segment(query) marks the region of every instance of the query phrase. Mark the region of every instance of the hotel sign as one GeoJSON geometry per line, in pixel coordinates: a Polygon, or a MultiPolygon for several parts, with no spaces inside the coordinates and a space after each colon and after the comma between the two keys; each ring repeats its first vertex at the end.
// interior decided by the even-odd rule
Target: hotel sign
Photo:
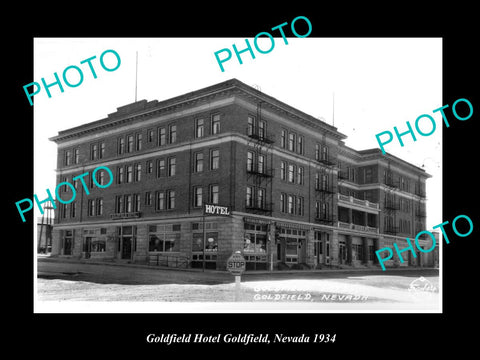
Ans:
{"type": "Polygon", "coordinates": [[[204,204],[203,209],[204,211],[204,215],[217,216],[230,216],[231,212],[230,207],[226,206],[221,206],[213,204],[204,204]]]}

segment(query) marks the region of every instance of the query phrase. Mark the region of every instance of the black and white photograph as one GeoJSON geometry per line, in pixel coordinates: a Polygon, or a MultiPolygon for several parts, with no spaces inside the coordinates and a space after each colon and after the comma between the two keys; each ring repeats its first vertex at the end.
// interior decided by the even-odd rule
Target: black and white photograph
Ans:
{"type": "MultiPolygon", "coordinates": [[[[432,111],[442,106],[442,43],[440,38],[343,38],[317,39],[292,35],[286,38],[263,35],[253,40],[237,38],[173,39],[151,38],[35,38],[35,75],[40,85],[35,96],[35,187],[44,213],[35,205],[37,235],[36,309],[41,312],[133,312],[285,312],[352,312],[441,312],[441,230],[431,228],[442,223],[441,129],[441,113],[432,111]],[[56,195],[55,205],[47,199],[46,188],[56,195]],[[196,53],[194,61],[187,54],[196,53]]],[[[298,18],[294,24],[304,24],[303,34],[312,26],[308,18],[298,18]]]]}
{"type": "Polygon", "coordinates": [[[163,4],[115,4],[106,15],[92,6],[88,14],[66,10],[41,20],[31,6],[19,26],[32,28],[10,38],[7,47],[17,52],[8,59],[5,107],[18,111],[6,115],[6,136],[11,143],[5,157],[7,224],[13,223],[14,233],[3,240],[8,263],[4,296],[9,301],[6,342],[16,350],[31,347],[37,356],[64,357],[75,351],[82,356],[169,356],[223,357],[240,356],[287,356],[290,347],[295,357],[433,356],[447,348],[465,351],[475,343],[476,331],[464,325],[475,322],[478,220],[475,191],[478,117],[477,58],[473,30],[473,10],[459,4],[424,11],[404,4],[390,9],[364,4],[333,11],[320,4],[298,10],[280,4],[266,13],[237,3],[201,11],[188,4],[178,13],[163,4]]]}

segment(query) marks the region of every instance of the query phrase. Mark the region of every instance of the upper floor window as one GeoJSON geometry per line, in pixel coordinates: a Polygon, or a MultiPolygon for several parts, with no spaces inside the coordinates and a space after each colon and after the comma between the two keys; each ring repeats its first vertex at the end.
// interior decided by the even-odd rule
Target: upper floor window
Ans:
{"type": "Polygon", "coordinates": [[[195,136],[196,138],[200,138],[204,136],[204,119],[196,119],[195,124],[195,136]]]}
{"type": "Polygon", "coordinates": [[[211,150],[210,155],[210,168],[211,170],[215,170],[219,168],[219,150],[217,149],[213,149],[215,150],[211,150]]]}
{"type": "Polygon", "coordinates": [[[296,134],[294,133],[289,133],[288,140],[288,150],[294,152],[295,150],[296,138],[296,134]]]}
{"type": "Polygon", "coordinates": [[[79,162],[79,149],[74,149],[73,152],[73,160],[74,164],[78,164],[79,162]]]}
{"type": "Polygon", "coordinates": [[[280,144],[282,148],[286,148],[287,140],[287,132],[286,130],[282,130],[281,133],[281,142],[280,144]]]}
{"type": "Polygon", "coordinates": [[[134,136],[132,135],[128,135],[127,138],[127,145],[126,152],[129,153],[133,151],[134,147],[134,136]]]}
{"type": "Polygon", "coordinates": [[[165,127],[160,127],[158,130],[158,145],[161,146],[165,145],[166,143],[166,131],[165,127]]]}
{"type": "Polygon", "coordinates": [[[142,148],[142,135],[141,133],[137,133],[136,135],[135,142],[135,149],[136,151],[140,151],[142,148]]]}
{"type": "Polygon", "coordinates": [[[212,118],[211,131],[212,135],[220,133],[220,115],[218,114],[216,114],[212,116],[212,118]]]}
{"type": "Polygon", "coordinates": [[[67,166],[71,165],[72,161],[72,155],[71,150],[67,150],[66,152],[65,150],[64,163],[67,166]]]}
{"type": "Polygon", "coordinates": [[[171,144],[176,142],[177,136],[177,126],[175,125],[170,125],[169,128],[169,143],[171,144]]]}
{"type": "Polygon", "coordinates": [[[119,154],[123,154],[125,151],[125,139],[122,137],[118,139],[117,148],[118,155],[119,154]]]}

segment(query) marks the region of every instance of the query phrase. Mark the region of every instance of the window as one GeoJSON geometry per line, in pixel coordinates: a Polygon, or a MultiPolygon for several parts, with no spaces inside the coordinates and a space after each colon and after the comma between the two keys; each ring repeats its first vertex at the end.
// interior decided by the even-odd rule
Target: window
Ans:
{"type": "Polygon", "coordinates": [[[127,165],[126,168],[126,183],[130,183],[133,182],[133,166],[131,165],[127,165]]]}
{"type": "Polygon", "coordinates": [[[220,115],[218,114],[216,114],[212,116],[211,130],[211,134],[213,135],[221,133],[220,132],[220,115]]]}
{"type": "Polygon", "coordinates": [[[127,213],[131,213],[133,210],[132,195],[128,194],[130,195],[125,195],[125,212],[127,213]]]}
{"type": "Polygon", "coordinates": [[[280,174],[281,180],[286,180],[286,162],[282,161],[281,164],[281,169],[280,174]]]}
{"type": "Polygon", "coordinates": [[[163,191],[159,191],[157,192],[156,193],[156,210],[164,210],[165,208],[165,194],[163,191]]]}
{"type": "Polygon", "coordinates": [[[141,175],[142,171],[141,168],[141,164],[139,163],[135,165],[135,181],[137,182],[141,180],[141,175]]]}
{"type": "Polygon", "coordinates": [[[202,119],[196,119],[195,124],[195,138],[200,138],[204,136],[204,120],[202,119]]]}
{"type": "MultiPolygon", "coordinates": [[[[96,175],[96,179],[97,183],[101,185],[105,185],[105,171],[101,170],[102,171],[98,171],[96,175]],[[99,177],[98,179],[98,175],[99,173],[99,177]]],[[[93,175],[92,173],[91,180],[91,186],[93,189],[93,175]]]]}
{"type": "Polygon", "coordinates": [[[180,237],[179,228],[175,225],[160,225],[156,226],[152,224],[149,228],[149,251],[167,252],[178,251],[180,237]]]}
{"type": "Polygon", "coordinates": [[[258,136],[262,139],[266,137],[266,121],[260,121],[259,124],[258,132],[258,136]]]}
{"type": "Polygon", "coordinates": [[[149,159],[146,163],[146,173],[151,174],[153,171],[153,162],[150,160],[149,159]]]}
{"type": "Polygon", "coordinates": [[[315,218],[319,219],[320,217],[320,203],[321,202],[317,201],[315,203],[315,218]]]}
{"type": "Polygon", "coordinates": [[[250,151],[248,151],[247,154],[247,171],[252,172],[253,172],[254,168],[254,153],[250,151]]]}
{"type": "Polygon", "coordinates": [[[266,208],[265,207],[265,189],[261,188],[258,188],[257,191],[257,208],[262,209],[266,208]]]}
{"type": "Polygon", "coordinates": [[[322,179],[321,188],[323,190],[328,190],[328,176],[326,174],[322,174],[322,178],[320,179],[322,179]]]}
{"type": "Polygon", "coordinates": [[[177,129],[176,125],[170,125],[169,128],[169,143],[171,144],[176,142],[177,130],[177,129]]]}
{"type": "Polygon", "coordinates": [[[261,225],[256,226],[252,225],[251,228],[246,231],[244,239],[244,246],[243,250],[244,254],[259,254],[264,256],[246,256],[247,261],[259,261],[266,262],[266,248],[267,240],[266,229],[261,225]]]}
{"type": "Polygon", "coordinates": [[[76,201],[73,201],[71,204],[71,218],[75,218],[76,214],[76,201]]]}
{"type": "Polygon", "coordinates": [[[251,186],[247,186],[246,189],[246,206],[248,207],[252,207],[253,205],[253,188],[251,186]]]}
{"type": "Polygon", "coordinates": [[[146,192],[145,195],[145,205],[150,206],[152,205],[152,193],[150,192],[146,192]]]}
{"type": "Polygon", "coordinates": [[[100,142],[99,145],[99,157],[100,159],[104,158],[105,154],[105,142],[100,142]]]}
{"type": "Polygon", "coordinates": [[[103,199],[101,198],[97,199],[96,200],[96,215],[98,216],[102,216],[103,214],[103,199]]]}
{"type": "Polygon", "coordinates": [[[162,127],[158,129],[158,145],[161,146],[165,145],[166,143],[166,132],[165,127],[162,127]]]}
{"type": "Polygon", "coordinates": [[[289,164],[288,167],[288,182],[293,183],[295,182],[295,165],[291,164],[289,164]]]}
{"type": "Polygon", "coordinates": [[[210,168],[211,170],[215,170],[219,168],[219,150],[211,150],[210,155],[210,168]]]}
{"type": "Polygon", "coordinates": [[[93,199],[89,199],[88,202],[88,216],[94,216],[95,214],[95,200],[93,199]]]}
{"type": "Polygon", "coordinates": [[[218,204],[219,202],[219,186],[217,185],[210,185],[210,200],[209,198],[210,203],[214,204],[218,204]]]}
{"type": "Polygon", "coordinates": [[[134,139],[133,135],[128,135],[127,138],[127,145],[126,152],[129,153],[133,151],[134,147],[134,139]]]}
{"type": "Polygon", "coordinates": [[[167,209],[175,209],[175,191],[171,190],[167,190],[167,209]]]}
{"type": "Polygon", "coordinates": [[[194,187],[194,207],[201,207],[203,203],[203,192],[202,187],[194,187]]]}
{"type": "Polygon", "coordinates": [[[296,135],[295,133],[289,133],[288,142],[288,150],[293,152],[295,151],[296,135]]]}
{"type": "Polygon", "coordinates": [[[124,197],[122,196],[116,196],[116,203],[115,201],[116,206],[115,207],[116,213],[123,213],[124,211],[124,197]]]}
{"type": "Polygon", "coordinates": [[[304,183],[304,168],[300,166],[299,166],[297,170],[297,182],[299,185],[303,185],[304,183]]]}
{"type": "Polygon", "coordinates": [[[250,136],[255,134],[256,120],[254,117],[249,115],[247,121],[248,125],[247,130],[247,135],[249,135],[250,136]]]}
{"type": "Polygon", "coordinates": [[[287,135],[287,131],[286,130],[282,130],[281,133],[281,142],[280,144],[282,148],[286,148],[287,135]]]}
{"type": "Polygon", "coordinates": [[[321,218],[326,219],[330,218],[329,217],[328,209],[327,205],[328,204],[324,202],[322,203],[321,204],[321,218]]]}
{"type": "Polygon", "coordinates": [[[304,137],[302,136],[298,136],[297,149],[298,154],[304,155],[304,137]]]}
{"type": "Polygon", "coordinates": [[[287,205],[288,213],[290,214],[294,214],[294,196],[292,195],[288,195],[288,201],[287,205]]]}
{"type": "Polygon", "coordinates": [[[79,149],[75,149],[73,150],[73,154],[74,160],[73,158],[74,164],[78,164],[79,162],[79,149]]]}
{"type": "Polygon", "coordinates": [[[320,159],[320,144],[317,143],[315,146],[315,160],[319,161],[320,159]]]}
{"type": "Polygon", "coordinates": [[[150,143],[154,141],[154,130],[152,129],[148,129],[147,132],[147,142],[150,143]]]}
{"type": "Polygon", "coordinates": [[[125,167],[121,166],[117,169],[117,183],[120,184],[124,183],[124,168],[125,167]]]}
{"type": "Polygon", "coordinates": [[[163,159],[158,159],[157,162],[157,177],[165,176],[165,160],[163,159]]]}
{"type": "Polygon", "coordinates": [[[265,156],[263,155],[258,155],[257,159],[258,163],[257,165],[258,167],[257,171],[261,174],[264,174],[265,170],[265,156]]]}
{"type": "Polygon", "coordinates": [[[176,158],[174,157],[168,159],[168,176],[174,176],[176,172],[176,158]]]}
{"type": "Polygon", "coordinates": [[[121,138],[118,138],[117,145],[117,150],[118,154],[123,154],[125,151],[125,140],[122,136],[121,138]]]}
{"type": "Polygon", "coordinates": [[[280,211],[283,213],[287,212],[286,211],[286,194],[282,193],[280,195],[280,211]]]}
{"type": "Polygon", "coordinates": [[[326,146],[322,146],[322,149],[321,160],[326,161],[328,160],[328,147],[326,146]]]}
{"type": "Polygon", "coordinates": [[[202,172],[203,170],[203,153],[195,153],[194,156],[194,163],[195,169],[194,167],[194,172],[202,172]]]}
{"type": "Polygon", "coordinates": [[[137,133],[136,135],[135,142],[135,149],[136,151],[140,151],[142,148],[142,135],[141,133],[137,133]]]}
{"type": "Polygon", "coordinates": [[[138,212],[141,211],[141,198],[140,194],[134,194],[133,197],[134,200],[133,209],[134,212],[138,212]]]}
{"type": "Polygon", "coordinates": [[[90,160],[96,160],[98,157],[98,146],[97,144],[93,144],[91,145],[90,154],[90,160]]]}
{"type": "Polygon", "coordinates": [[[72,154],[70,150],[66,150],[68,151],[65,151],[65,158],[64,156],[65,165],[67,166],[71,165],[72,159],[72,154]]]}
{"type": "Polygon", "coordinates": [[[297,196],[297,207],[296,205],[297,213],[298,215],[303,216],[304,214],[304,198],[299,196],[298,198],[297,196]]]}

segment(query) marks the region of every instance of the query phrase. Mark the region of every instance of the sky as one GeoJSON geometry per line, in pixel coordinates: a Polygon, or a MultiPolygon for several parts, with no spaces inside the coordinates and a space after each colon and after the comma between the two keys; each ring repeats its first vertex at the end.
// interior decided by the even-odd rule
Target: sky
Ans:
{"type": "MultiPolygon", "coordinates": [[[[433,177],[427,181],[427,230],[442,222],[442,121],[440,113],[432,111],[442,106],[442,38],[288,38],[288,46],[281,37],[275,39],[273,51],[262,55],[254,49],[255,59],[247,52],[242,54],[243,65],[239,63],[233,54],[231,59],[223,64],[225,71],[221,71],[214,55],[216,51],[236,45],[239,50],[245,48],[245,38],[34,38],[34,81],[40,83],[43,77],[47,84],[54,82],[54,71],[61,78],[65,68],[73,64],[83,70],[84,80],[77,88],[64,85],[63,94],[56,85],[50,88],[51,99],[43,88],[34,98],[34,190],[40,200],[47,197],[47,187],[53,194],[56,184],[55,172],[57,152],[55,143],[48,140],[60,131],[104,118],[118,108],[135,101],[135,88],[137,88],[137,100],[164,100],[230,79],[235,78],[306,113],[332,124],[346,136],[345,144],[357,150],[379,147],[375,135],[383,131],[392,131],[395,125],[401,133],[407,130],[407,120],[414,128],[415,120],[424,113],[433,117],[437,123],[436,131],[428,137],[417,135],[415,143],[409,135],[403,137],[404,147],[396,140],[385,146],[386,151],[425,170],[433,177]],[[101,67],[99,57],[105,50],[114,50],[120,55],[121,63],[117,70],[108,72],[101,67]],[[88,65],[80,62],[94,56],[91,62],[98,77],[94,79],[88,65]],[[138,71],[135,65],[138,51],[138,71]]],[[[104,56],[106,66],[112,68],[117,64],[111,52],[104,56]]],[[[74,69],[67,72],[71,84],[80,81],[74,69]]],[[[270,48],[270,41],[266,37],[258,42],[260,49],[270,48]]],[[[423,121],[418,125],[426,133],[431,129],[431,125],[423,121]]],[[[35,216],[42,216],[35,206],[35,216]]],[[[30,106],[26,96],[24,106],[30,106]]],[[[34,194],[24,194],[31,199],[34,194]]]]}

